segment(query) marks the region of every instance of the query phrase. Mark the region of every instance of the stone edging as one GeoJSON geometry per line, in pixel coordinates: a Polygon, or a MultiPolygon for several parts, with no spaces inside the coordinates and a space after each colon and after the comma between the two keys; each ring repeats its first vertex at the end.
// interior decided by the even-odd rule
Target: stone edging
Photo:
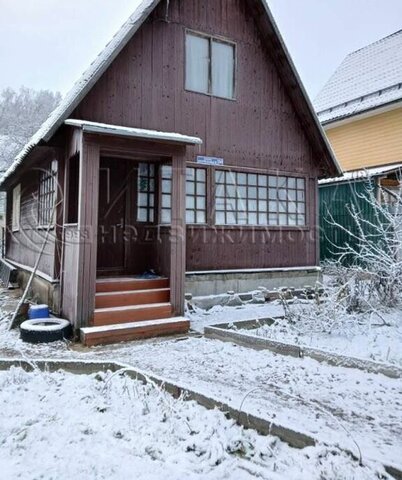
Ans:
{"type": "MultiPolygon", "coordinates": [[[[253,321],[256,328],[262,324],[254,320],[246,320],[227,324],[219,324],[205,327],[205,336],[223,341],[232,342],[242,346],[258,350],[262,350],[266,349],[279,354],[292,356],[300,358],[307,357],[314,359],[320,362],[325,362],[333,366],[339,366],[349,368],[356,368],[371,373],[378,373],[394,379],[398,378],[402,378],[402,368],[382,363],[355,357],[346,356],[318,349],[281,342],[252,335],[244,334],[231,329],[233,327],[250,329],[253,321]]],[[[265,319],[266,322],[272,322],[272,319],[265,319]]]]}

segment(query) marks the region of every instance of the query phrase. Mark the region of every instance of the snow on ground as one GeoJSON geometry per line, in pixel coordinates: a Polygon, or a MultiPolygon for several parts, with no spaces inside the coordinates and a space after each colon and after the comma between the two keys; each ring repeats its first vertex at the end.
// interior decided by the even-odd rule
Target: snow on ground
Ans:
{"type": "MultiPolygon", "coordinates": [[[[273,326],[266,325],[254,330],[243,330],[242,333],[264,337],[283,342],[314,347],[345,355],[370,359],[380,362],[402,366],[402,310],[395,310],[380,314],[382,318],[374,315],[362,314],[358,316],[346,315],[338,319],[329,332],[327,327],[314,322],[314,311],[311,307],[311,317],[308,322],[293,323],[279,318],[273,326]],[[387,325],[382,325],[384,319],[387,325]]],[[[216,306],[209,310],[204,310],[197,308],[192,312],[188,312],[192,329],[199,332],[203,332],[205,326],[222,323],[230,323],[242,320],[254,320],[284,316],[282,304],[278,301],[260,305],[256,304],[247,304],[238,307],[216,306]]],[[[299,306],[305,310],[304,315],[307,315],[311,302],[301,301],[299,306]]],[[[298,307],[294,304],[293,309],[298,307]]]]}
{"type": "Polygon", "coordinates": [[[193,402],[174,399],[161,390],[121,376],[99,374],[90,376],[61,373],[27,373],[15,367],[7,372],[0,372],[0,409],[2,416],[0,431],[1,452],[0,465],[3,479],[69,479],[73,478],[98,479],[112,479],[133,478],[146,480],[168,478],[173,479],[255,479],[362,479],[380,478],[383,469],[371,463],[362,468],[349,456],[335,448],[320,446],[298,450],[292,449],[274,437],[263,437],[250,430],[244,430],[218,411],[207,410],[193,402]]]}
{"type": "Polygon", "coordinates": [[[382,325],[378,318],[364,318],[359,322],[347,318],[339,319],[338,327],[329,332],[309,329],[304,326],[289,322],[285,319],[278,319],[272,326],[264,325],[256,329],[248,330],[240,330],[240,332],[249,335],[253,335],[283,342],[323,349],[327,351],[349,356],[371,359],[378,362],[394,364],[402,367],[402,311],[393,311],[383,315],[388,325],[382,325]]]}
{"type": "MultiPolygon", "coordinates": [[[[116,360],[218,399],[244,411],[308,434],[330,445],[339,445],[358,454],[358,446],[362,452],[364,462],[371,458],[389,464],[401,465],[402,437],[402,380],[340,367],[333,367],[307,358],[301,359],[277,355],[267,351],[256,351],[230,344],[204,338],[170,339],[159,339],[86,349],[80,346],[61,343],[35,346],[25,344],[19,340],[17,332],[6,332],[0,324],[0,356],[5,356],[61,358],[116,360]]],[[[246,315],[247,308],[230,310],[234,314],[246,315]]],[[[227,321],[226,310],[222,318],[217,312],[211,314],[221,321],[227,321]]],[[[264,307],[252,306],[259,311],[266,317],[264,307]]],[[[338,476],[325,478],[344,478],[338,476]]]]}
{"type": "Polygon", "coordinates": [[[187,311],[186,314],[191,322],[191,328],[196,331],[203,333],[205,326],[223,323],[229,323],[243,320],[247,320],[267,318],[282,316],[284,313],[282,306],[276,303],[268,303],[264,304],[247,304],[235,307],[222,306],[218,305],[208,310],[204,310],[195,306],[193,311],[187,311]]]}

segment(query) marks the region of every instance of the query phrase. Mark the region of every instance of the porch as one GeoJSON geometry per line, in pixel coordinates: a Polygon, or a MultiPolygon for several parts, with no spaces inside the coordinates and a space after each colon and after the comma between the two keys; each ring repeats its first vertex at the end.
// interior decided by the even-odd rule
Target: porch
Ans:
{"type": "Polygon", "coordinates": [[[61,307],[63,316],[69,319],[85,344],[90,345],[161,335],[186,332],[190,325],[184,317],[185,252],[186,244],[185,202],[186,162],[187,149],[203,143],[199,138],[176,134],[108,125],[76,120],[66,120],[66,125],[70,128],[69,146],[64,172],[64,185],[62,243],[61,307]],[[170,184],[170,199],[162,198],[159,186],[161,180],[170,184]]]}

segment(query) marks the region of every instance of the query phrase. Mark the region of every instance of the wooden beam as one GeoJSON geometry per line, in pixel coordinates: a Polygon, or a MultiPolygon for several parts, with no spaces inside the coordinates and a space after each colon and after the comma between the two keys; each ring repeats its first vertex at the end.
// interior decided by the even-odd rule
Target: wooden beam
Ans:
{"type": "Polygon", "coordinates": [[[179,316],[184,314],[184,308],[186,257],[186,223],[185,219],[186,211],[186,196],[185,192],[186,186],[186,168],[184,156],[172,156],[172,217],[170,243],[171,247],[170,283],[171,289],[171,300],[174,315],[179,316]]]}
{"type": "Polygon", "coordinates": [[[78,287],[77,310],[77,322],[76,327],[78,328],[90,325],[93,319],[95,304],[96,282],[97,250],[98,211],[99,191],[99,176],[100,154],[99,145],[88,143],[84,134],[83,138],[80,159],[79,196],[79,212],[78,219],[80,239],[79,246],[78,287]]]}

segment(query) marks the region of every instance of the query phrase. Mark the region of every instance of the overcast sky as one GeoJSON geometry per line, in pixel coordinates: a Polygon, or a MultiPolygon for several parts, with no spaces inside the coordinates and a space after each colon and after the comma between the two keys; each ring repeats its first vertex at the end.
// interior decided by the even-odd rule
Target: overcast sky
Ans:
{"type": "MultiPolygon", "coordinates": [[[[0,0],[0,89],[9,86],[17,88],[21,85],[36,88],[46,88],[60,91],[64,94],[140,2],[136,0],[0,0]]],[[[346,55],[350,52],[402,28],[402,0],[268,0],[270,6],[309,94],[313,98],[346,55]]]]}

